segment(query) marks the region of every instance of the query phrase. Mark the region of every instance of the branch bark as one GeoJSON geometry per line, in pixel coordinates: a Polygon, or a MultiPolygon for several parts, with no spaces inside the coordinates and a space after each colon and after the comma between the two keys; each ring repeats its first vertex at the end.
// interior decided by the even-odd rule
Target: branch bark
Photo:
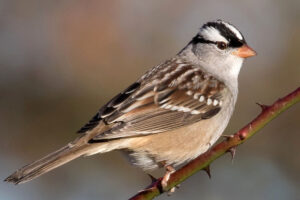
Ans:
{"type": "MultiPolygon", "coordinates": [[[[201,155],[173,173],[168,181],[166,189],[170,189],[174,187],[184,181],[189,177],[201,170],[204,170],[209,173],[209,165],[215,160],[229,151],[234,157],[235,148],[239,145],[243,143],[255,134],[281,113],[297,103],[300,102],[300,87],[294,91],[286,96],[277,100],[275,103],[270,106],[258,104],[261,107],[262,111],[256,118],[237,132],[223,141],[214,146],[214,147],[205,153],[201,155]]],[[[131,200],[149,200],[163,193],[161,186],[161,182],[162,178],[159,178],[143,190],[138,193],[134,196],[129,199],[131,200]]]]}

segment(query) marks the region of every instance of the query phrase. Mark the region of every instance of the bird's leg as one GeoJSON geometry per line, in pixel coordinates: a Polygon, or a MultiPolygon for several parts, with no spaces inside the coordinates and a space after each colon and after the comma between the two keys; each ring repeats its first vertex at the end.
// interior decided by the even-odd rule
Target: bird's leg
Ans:
{"type": "MultiPolygon", "coordinates": [[[[165,166],[166,172],[161,181],[161,183],[163,191],[167,191],[166,186],[167,188],[167,183],[170,177],[170,175],[176,171],[174,167],[170,165],[166,165],[168,166],[165,166]]],[[[170,189],[168,193],[168,195],[170,195],[175,192],[175,187],[174,187],[170,189]]]]}

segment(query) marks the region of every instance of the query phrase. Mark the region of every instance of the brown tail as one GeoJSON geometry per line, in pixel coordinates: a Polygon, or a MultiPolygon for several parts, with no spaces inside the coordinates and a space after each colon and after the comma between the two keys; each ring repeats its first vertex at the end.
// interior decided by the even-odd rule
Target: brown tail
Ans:
{"type": "Polygon", "coordinates": [[[88,146],[71,146],[67,145],[62,148],[30,164],[23,167],[15,172],[4,180],[4,181],[11,182],[15,184],[23,183],[31,180],[41,175],[62,165],[70,161],[79,157],[85,153],[87,148],[86,147],[88,146]]]}

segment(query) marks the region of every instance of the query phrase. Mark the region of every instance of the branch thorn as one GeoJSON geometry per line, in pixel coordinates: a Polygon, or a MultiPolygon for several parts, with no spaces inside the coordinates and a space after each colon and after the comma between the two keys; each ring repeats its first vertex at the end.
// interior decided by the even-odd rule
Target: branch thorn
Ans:
{"type": "Polygon", "coordinates": [[[224,137],[227,141],[234,137],[234,135],[222,135],[222,137],[224,137]]]}
{"type": "Polygon", "coordinates": [[[151,179],[151,183],[153,183],[157,181],[158,179],[153,176],[152,175],[147,173],[147,174],[150,178],[151,179]]]}
{"type": "Polygon", "coordinates": [[[270,106],[258,103],[256,103],[257,105],[261,107],[262,111],[263,111],[270,107],[270,106]]]}
{"type": "Polygon", "coordinates": [[[229,152],[231,155],[231,159],[232,163],[236,154],[236,146],[232,147],[226,152],[229,152]]]}
{"type": "Polygon", "coordinates": [[[210,179],[211,179],[211,176],[210,165],[208,165],[204,168],[203,169],[207,174],[210,179]]]}

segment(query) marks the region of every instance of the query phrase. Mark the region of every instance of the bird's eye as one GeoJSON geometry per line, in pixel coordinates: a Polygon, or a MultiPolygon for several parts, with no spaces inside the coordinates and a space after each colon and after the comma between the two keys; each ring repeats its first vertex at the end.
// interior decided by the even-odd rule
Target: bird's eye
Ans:
{"type": "Polygon", "coordinates": [[[217,42],[217,47],[222,50],[223,50],[227,48],[227,44],[224,42],[217,42]]]}

